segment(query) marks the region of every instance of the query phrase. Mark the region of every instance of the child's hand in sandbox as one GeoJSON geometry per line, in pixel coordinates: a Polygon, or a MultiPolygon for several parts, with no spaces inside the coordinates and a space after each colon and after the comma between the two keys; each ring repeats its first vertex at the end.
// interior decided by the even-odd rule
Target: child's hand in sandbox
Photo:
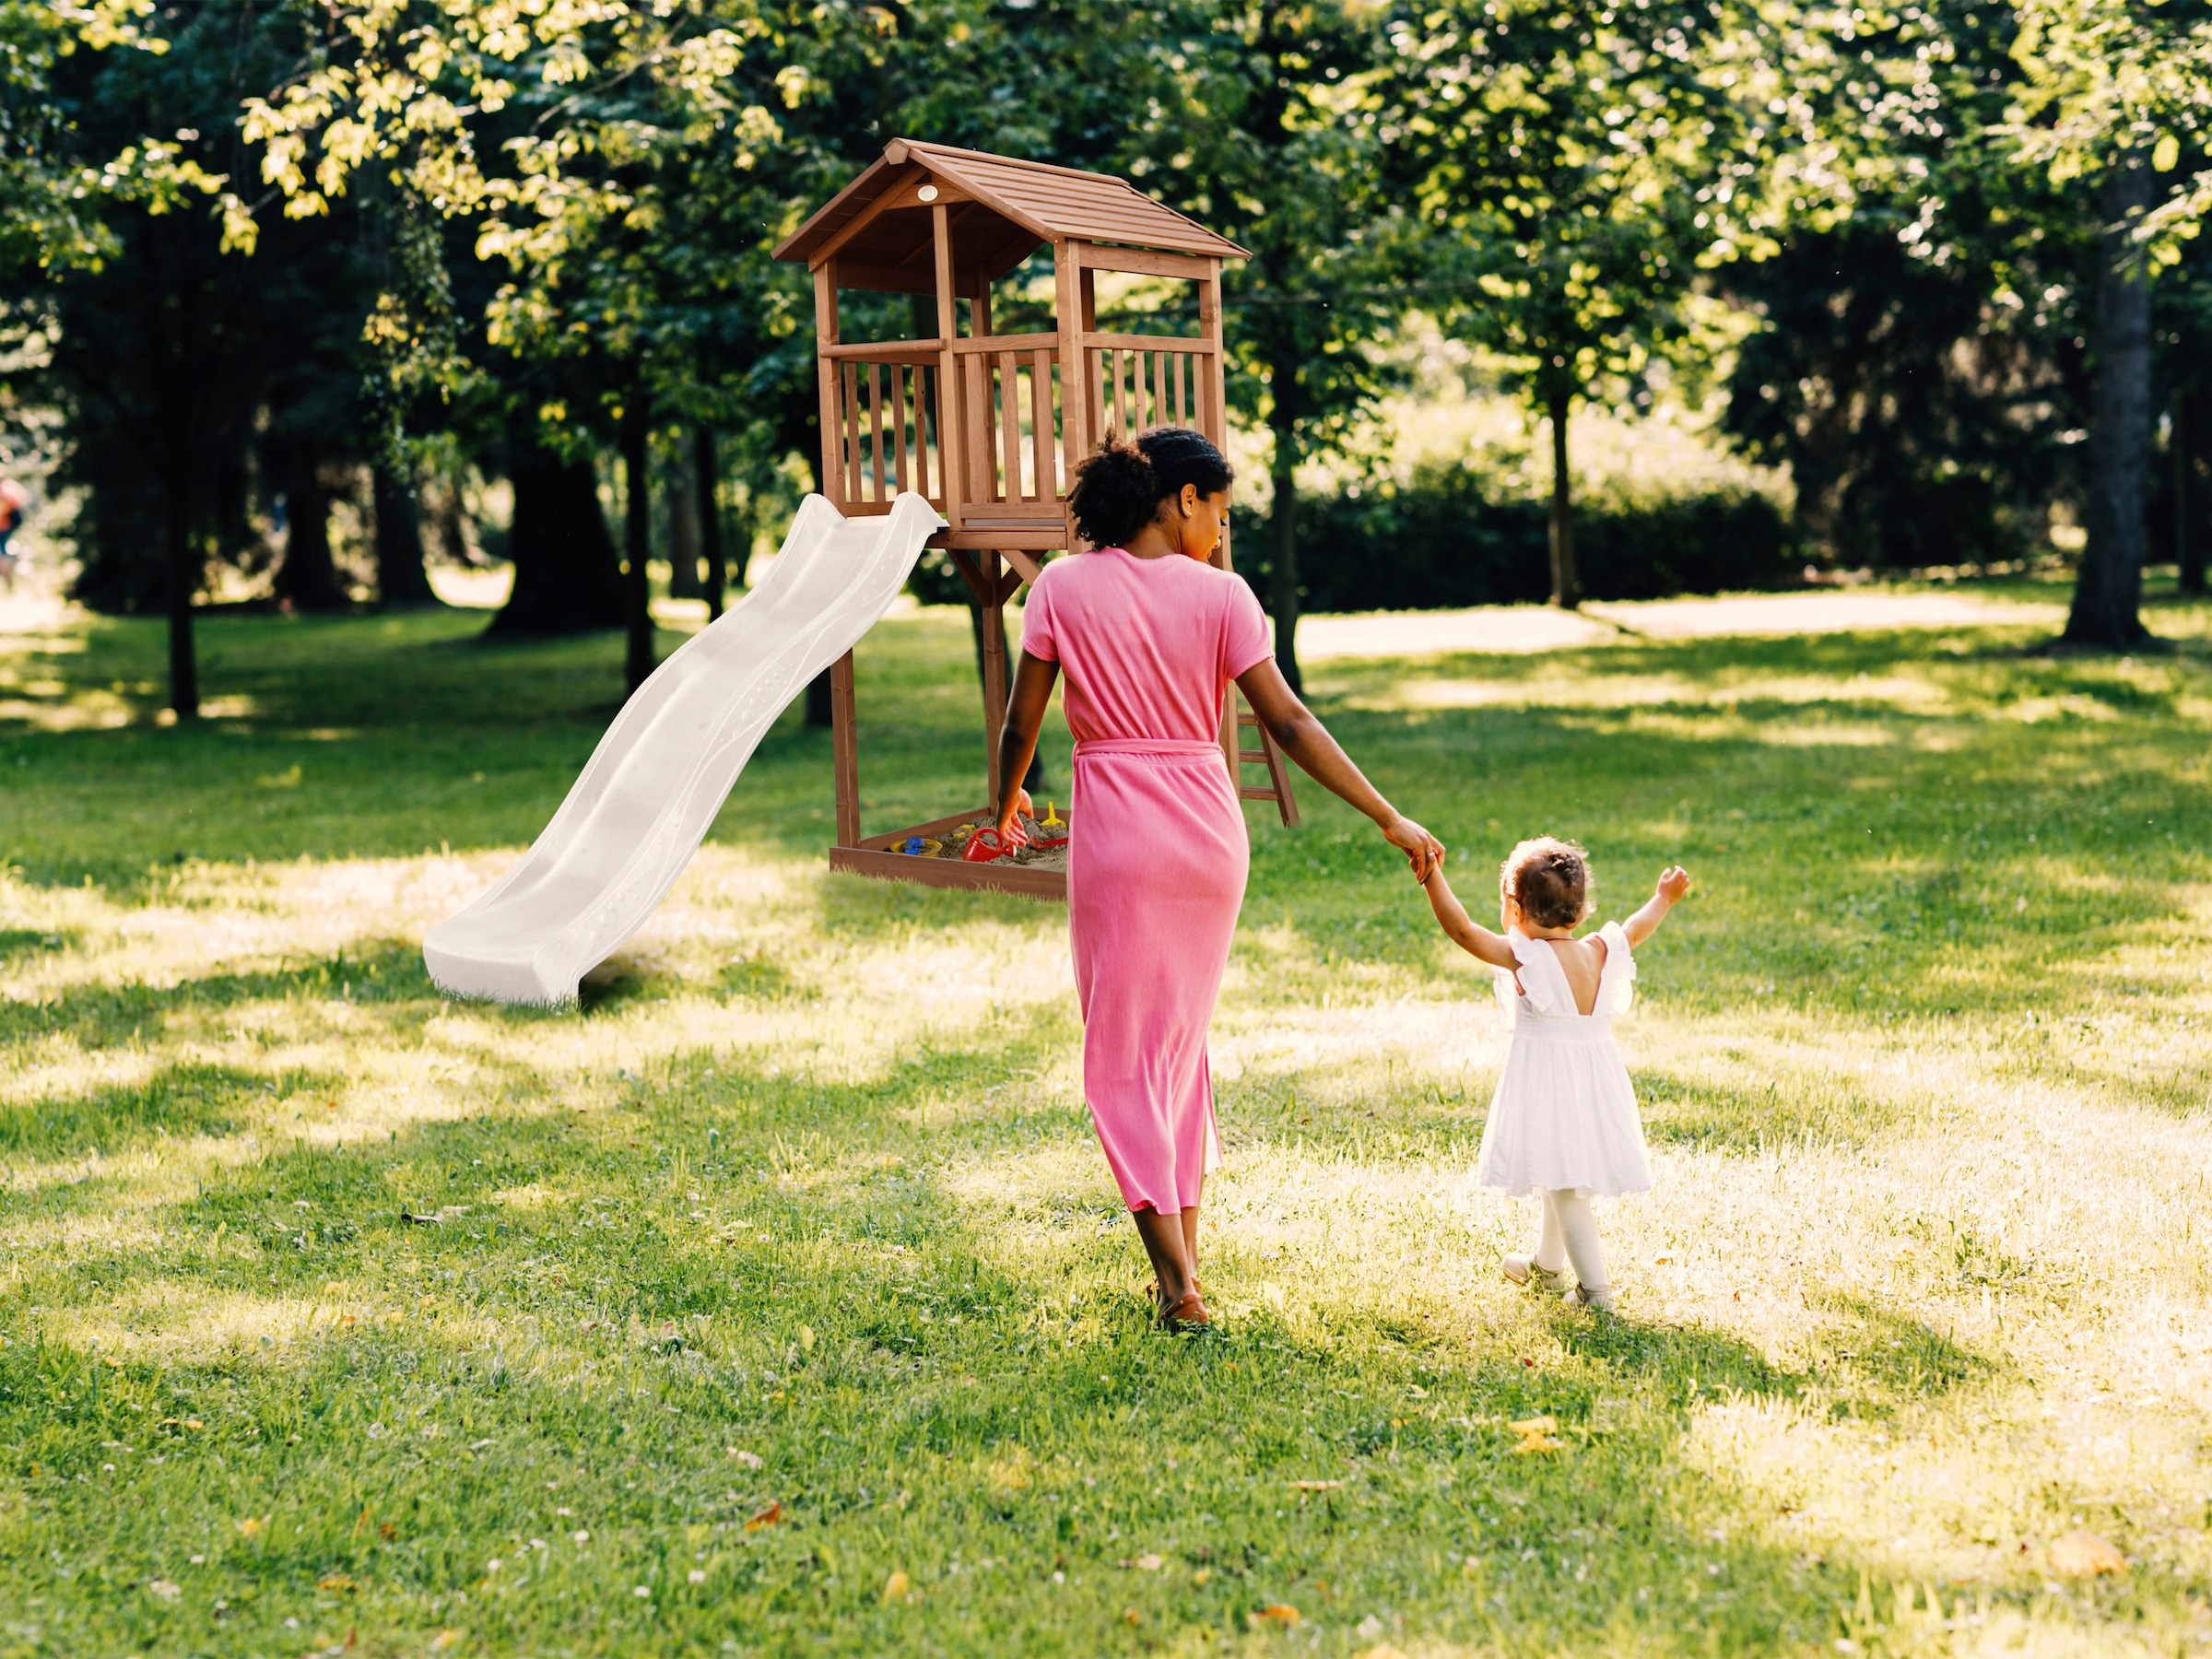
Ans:
{"type": "Polygon", "coordinates": [[[1677,865],[1669,867],[1661,874],[1655,887],[1655,894],[1671,905],[1680,900],[1690,890],[1692,884],[1688,872],[1677,865]]]}

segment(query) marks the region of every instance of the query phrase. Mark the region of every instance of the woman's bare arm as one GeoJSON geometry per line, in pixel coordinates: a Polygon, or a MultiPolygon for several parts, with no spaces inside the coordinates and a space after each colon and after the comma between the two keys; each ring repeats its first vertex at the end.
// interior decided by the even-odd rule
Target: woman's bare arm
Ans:
{"type": "Polygon", "coordinates": [[[1430,871],[1423,884],[1436,917],[1449,937],[1466,951],[1493,967],[1514,969],[1518,963],[1508,940],[1503,936],[1472,921],[1451,888],[1441,865],[1430,871]]]}
{"type": "Polygon", "coordinates": [[[1031,805],[1019,782],[1028,772],[1059,670],[1058,663],[1041,659],[1023,650],[1020,654],[999,744],[1001,798],[995,805],[1002,839],[1011,828],[1018,812],[1031,805]]]}
{"type": "Polygon", "coordinates": [[[1253,712],[1278,746],[1311,777],[1374,821],[1390,842],[1406,854],[1416,880],[1425,880],[1441,863],[1444,848],[1425,829],[1400,815],[1364,776],[1320,722],[1288,686],[1272,656],[1238,677],[1238,685],[1253,712]]]}

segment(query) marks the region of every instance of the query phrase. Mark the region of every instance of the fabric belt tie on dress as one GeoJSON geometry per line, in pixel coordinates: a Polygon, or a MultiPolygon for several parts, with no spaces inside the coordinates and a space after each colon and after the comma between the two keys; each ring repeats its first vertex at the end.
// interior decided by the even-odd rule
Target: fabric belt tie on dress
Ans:
{"type": "Polygon", "coordinates": [[[1560,1017],[1517,1018],[1512,1031],[1515,1041],[1565,1043],[1600,1043],[1611,1039],[1610,1017],[1586,1016],[1571,1020],[1560,1017]]]}
{"type": "Polygon", "coordinates": [[[1073,748],[1076,759],[1102,755],[1131,755],[1175,758],[1207,756],[1218,759],[1223,755],[1221,746],[1214,741],[1138,738],[1078,740],[1073,748]]]}

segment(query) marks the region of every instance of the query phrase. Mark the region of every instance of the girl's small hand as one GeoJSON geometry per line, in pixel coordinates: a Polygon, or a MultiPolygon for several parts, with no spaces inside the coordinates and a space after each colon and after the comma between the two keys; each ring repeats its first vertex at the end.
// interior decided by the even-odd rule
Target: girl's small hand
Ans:
{"type": "Polygon", "coordinates": [[[1018,815],[1026,814],[1033,815],[1033,802],[1026,790],[1017,786],[1003,799],[996,827],[1001,841],[1010,845],[1026,844],[1027,835],[1020,830],[1017,822],[1018,815]]]}
{"type": "Polygon", "coordinates": [[[1670,905],[1680,900],[1690,889],[1692,884],[1688,872],[1677,865],[1665,870],[1658,879],[1655,889],[1656,894],[1670,905]]]}
{"type": "Polygon", "coordinates": [[[1417,823],[1401,816],[1396,816],[1382,829],[1386,840],[1406,854],[1416,881],[1425,882],[1431,872],[1442,864],[1445,849],[1431,834],[1417,823]]]}

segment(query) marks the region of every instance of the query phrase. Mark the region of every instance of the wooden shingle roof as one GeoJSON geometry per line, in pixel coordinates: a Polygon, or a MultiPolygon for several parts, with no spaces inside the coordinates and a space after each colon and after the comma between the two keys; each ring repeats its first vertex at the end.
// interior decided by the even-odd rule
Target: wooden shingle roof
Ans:
{"type": "Polygon", "coordinates": [[[955,238],[997,277],[1011,269],[1044,241],[1065,238],[1210,257],[1245,258],[1248,252],[1117,177],[900,138],[887,146],[883,156],[773,251],[777,259],[818,263],[828,253],[883,271],[928,266],[928,214],[913,205],[911,189],[926,180],[938,181],[968,199],[959,205],[955,238]]]}

